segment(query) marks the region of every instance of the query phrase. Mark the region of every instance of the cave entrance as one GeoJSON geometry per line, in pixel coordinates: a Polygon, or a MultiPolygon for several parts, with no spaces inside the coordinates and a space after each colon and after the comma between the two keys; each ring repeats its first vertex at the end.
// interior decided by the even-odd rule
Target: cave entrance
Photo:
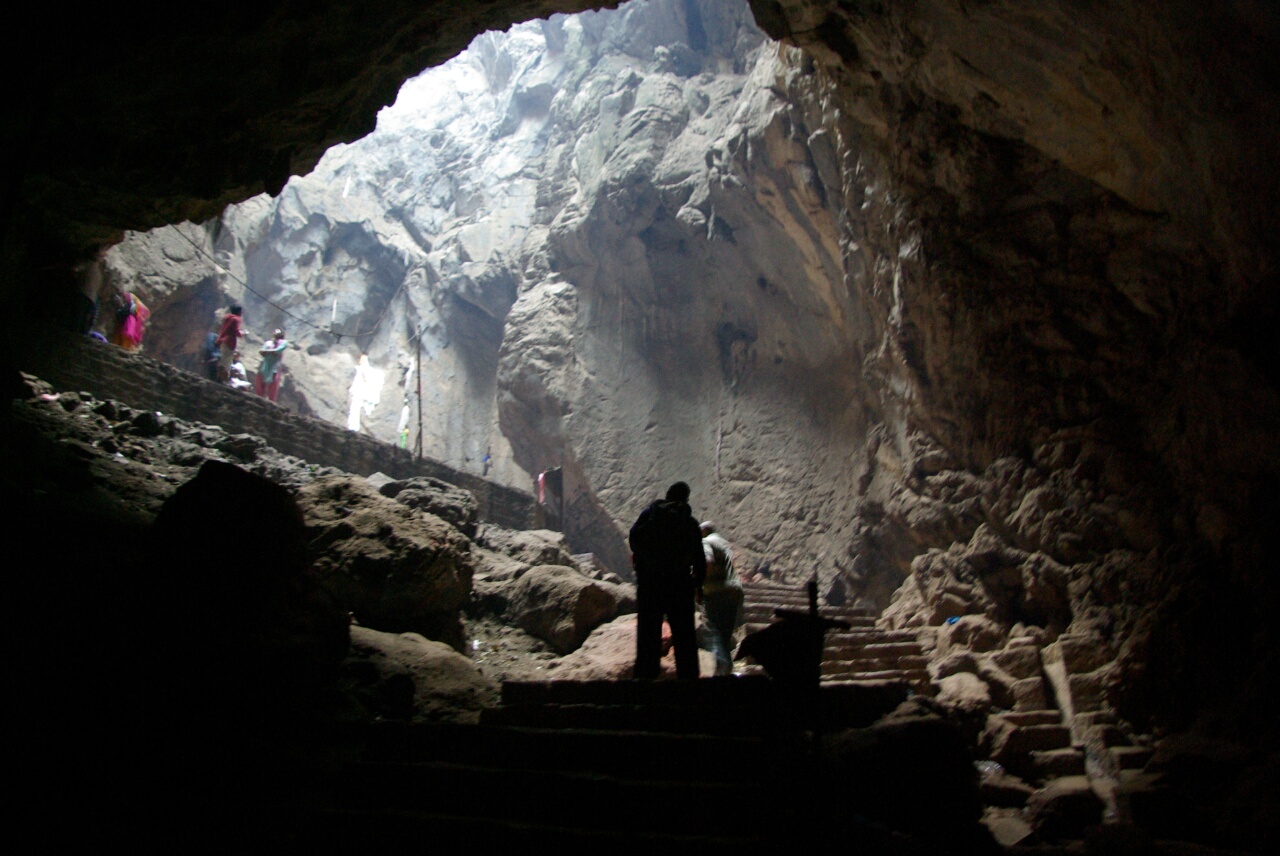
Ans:
{"type": "Polygon", "coordinates": [[[641,508],[676,479],[694,485],[694,507],[738,544],[741,567],[796,581],[853,571],[850,535],[837,522],[850,519],[851,463],[867,431],[853,410],[847,358],[859,349],[857,313],[839,250],[848,215],[840,200],[843,148],[836,114],[819,106],[824,85],[800,51],[773,43],[757,28],[745,0],[633,0],[617,9],[562,15],[482,34],[458,57],[407,82],[368,138],[330,150],[310,175],[292,178],[277,198],[262,196],[229,208],[217,221],[130,235],[109,257],[114,281],[141,293],[155,312],[149,354],[190,368],[221,306],[242,302],[251,341],[283,326],[290,342],[282,401],[388,442],[399,442],[461,470],[527,489],[548,470],[559,478],[555,515],[573,546],[624,575],[630,574],[623,532],[641,508]],[[375,375],[376,384],[355,405],[353,387],[375,375]]]}

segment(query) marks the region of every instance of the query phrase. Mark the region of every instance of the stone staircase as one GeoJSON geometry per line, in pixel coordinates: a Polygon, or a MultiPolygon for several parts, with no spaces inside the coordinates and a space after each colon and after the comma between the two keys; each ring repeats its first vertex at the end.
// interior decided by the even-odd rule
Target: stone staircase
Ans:
{"type": "Polygon", "coordinates": [[[820,720],[826,727],[867,725],[898,704],[905,694],[883,686],[822,688],[809,708],[796,710],[794,694],[780,694],[771,680],[760,677],[727,677],[688,682],[537,682],[504,684],[501,707],[485,712],[479,725],[385,723],[363,731],[323,802],[308,809],[290,846],[383,853],[415,852],[447,840],[479,853],[517,847],[522,852],[695,852],[701,854],[765,853],[806,838],[813,795],[815,742],[802,723],[820,720]]]}
{"type": "Polygon", "coordinates": [[[1032,639],[1009,641],[1002,664],[1025,690],[1017,693],[1014,709],[989,715],[979,744],[991,760],[1035,789],[1035,795],[1006,788],[1000,778],[984,772],[981,789],[989,807],[985,821],[999,842],[1011,846],[1030,833],[1031,826],[1023,812],[1032,804],[1031,812],[1054,821],[1054,815],[1068,816],[1074,811],[1080,812],[1081,823],[1129,821],[1121,787],[1137,775],[1152,755],[1151,747],[1135,743],[1093,688],[1096,680],[1096,642],[1083,643],[1065,636],[1040,651],[1032,639]],[[1015,656],[1021,648],[1036,655],[1015,656]],[[1056,801],[1066,809],[1049,806],[1056,801]]]}
{"type": "MultiPolygon", "coordinates": [[[[821,680],[824,685],[887,682],[901,683],[920,694],[933,695],[934,691],[927,668],[927,661],[914,631],[890,631],[877,628],[875,610],[857,606],[832,607],[819,604],[819,615],[849,624],[849,630],[831,630],[825,635],[821,680]]],[[[773,621],[778,609],[807,613],[809,607],[808,596],[803,588],[768,582],[744,583],[745,632],[749,633],[763,628],[773,621]]]]}

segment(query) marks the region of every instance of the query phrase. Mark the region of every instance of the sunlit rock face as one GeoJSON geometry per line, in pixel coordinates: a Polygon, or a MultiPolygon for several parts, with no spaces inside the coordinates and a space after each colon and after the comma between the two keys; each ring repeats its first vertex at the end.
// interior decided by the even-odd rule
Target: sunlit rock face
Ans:
{"type": "MultiPolygon", "coordinates": [[[[133,237],[112,255],[116,277],[137,283],[156,309],[150,352],[194,367],[215,306],[242,299],[249,329],[261,335],[283,324],[291,341],[284,401],[340,423],[352,415],[349,391],[361,353],[378,379],[375,399],[352,423],[388,441],[396,440],[404,405],[416,438],[415,332],[421,330],[424,453],[475,471],[488,452],[494,477],[527,486],[533,473],[562,466],[565,484],[564,528],[575,545],[625,573],[624,525],[673,480],[691,481],[699,514],[716,517],[749,556],[808,573],[849,568],[850,485],[866,431],[852,373],[871,327],[844,270],[841,247],[840,162],[827,111],[794,106],[817,87],[794,53],[763,38],[745,4],[650,1],[618,10],[536,22],[481,36],[461,57],[410,82],[370,138],[330,151],[311,175],[291,180],[277,200],[253,199],[203,229],[189,225],[133,237]]],[[[897,579],[879,586],[886,599],[897,579]]]]}

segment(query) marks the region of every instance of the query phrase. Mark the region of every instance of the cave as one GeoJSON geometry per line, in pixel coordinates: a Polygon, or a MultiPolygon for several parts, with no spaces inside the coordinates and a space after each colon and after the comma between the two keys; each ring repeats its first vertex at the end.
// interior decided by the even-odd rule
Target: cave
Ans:
{"type": "MultiPolygon", "coordinates": [[[[1138,831],[1092,833],[1096,853],[1173,839],[1264,853],[1276,847],[1276,730],[1267,701],[1275,674],[1273,548],[1280,510],[1275,322],[1279,14],[1266,3],[1007,3],[657,0],[614,8],[585,2],[375,2],[157,10],[127,3],[62,18],[38,9],[32,38],[5,57],[20,88],[10,123],[2,226],[7,365],[40,377],[83,358],[62,330],[72,297],[107,246],[106,270],[156,302],[147,354],[190,371],[216,310],[243,297],[254,333],[285,319],[298,335],[283,403],[302,417],[344,422],[346,382],[363,352],[383,371],[382,398],[366,412],[360,455],[394,443],[415,371],[432,397],[421,443],[444,480],[470,489],[492,516],[518,504],[539,471],[559,472],[565,545],[626,578],[625,527],[672,480],[692,482],[695,507],[730,533],[745,568],[766,565],[796,585],[814,578],[826,606],[868,610],[881,630],[921,639],[937,698],[972,735],[1003,739],[965,710],[1061,711],[1092,774],[1126,756],[1160,784],[1132,790],[1138,831]],[[426,122],[399,143],[391,135],[401,84],[462,54],[483,87],[425,107],[426,122]],[[379,144],[439,159],[429,183],[406,164],[354,156],[379,144]]],[[[45,659],[74,662],[19,720],[54,746],[84,713],[82,696],[133,701],[66,745],[89,751],[118,727],[141,736],[128,655],[147,644],[100,612],[131,585],[113,538],[144,538],[150,515],[112,508],[82,468],[103,449],[30,439],[44,421],[6,418],[12,543],[39,547],[18,571],[25,636],[80,626],[117,659],[93,664],[68,640],[45,659]]],[[[204,431],[145,415],[128,418],[137,432],[204,431]]],[[[427,616],[428,637],[463,645],[449,617],[427,616]]],[[[49,664],[23,652],[25,682],[46,688],[49,664]]],[[[156,370],[134,385],[182,387],[183,373],[156,370]]],[[[116,748],[92,781],[103,788],[129,752],[116,748]]],[[[116,412],[64,397],[68,414],[116,412]]],[[[251,458],[240,435],[210,440],[251,458]]],[[[140,508],[155,491],[133,473],[140,508]]],[[[207,421],[234,408],[212,398],[207,421]]],[[[132,626],[147,614],[120,606],[132,626]]]]}

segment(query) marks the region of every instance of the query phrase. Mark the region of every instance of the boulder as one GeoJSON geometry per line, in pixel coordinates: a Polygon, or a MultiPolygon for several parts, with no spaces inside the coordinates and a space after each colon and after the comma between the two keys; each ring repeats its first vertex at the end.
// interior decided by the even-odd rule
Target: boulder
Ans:
{"type": "Polygon", "coordinates": [[[555,565],[576,568],[577,564],[563,534],[550,530],[512,530],[490,524],[482,524],[478,528],[474,541],[477,545],[515,560],[527,567],[542,565],[555,565]]]}
{"type": "Polygon", "coordinates": [[[476,537],[477,527],[478,505],[472,493],[436,478],[426,477],[416,477],[408,479],[383,483],[377,488],[382,495],[413,508],[432,514],[449,523],[471,538],[476,537]]]}
{"type": "Polygon", "coordinates": [[[1080,838],[1086,830],[1101,823],[1104,807],[1101,799],[1094,793],[1086,776],[1068,776],[1053,780],[1030,797],[1026,806],[1026,817],[1041,839],[1049,841],[1065,838],[1080,838]]]}
{"type": "Polygon", "coordinates": [[[1016,679],[1039,677],[1041,673],[1041,664],[1039,650],[1031,645],[1009,645],[1004,649],[991,654],[991,660],[1001,669],[1016,679]]]}
{"type": "MultiPolygon", "coordinates": [[[[555,680],[627,680],[633,676],[636,651],[636,616],[624,615],[595,629],[577,650],[561,659],[547,665],[555,680]]],[[[664,653],[660,663],[660,675],[664,678],[674,678],[676,674],[675,656],[670,644],[670,632],[664,625],[664,653]]],[[[701,675],[714,675],[715,659],[711,651],[698,649],[701,675]]]]}
{"type": "Polygon", "coordinates": [[[496,681],[484,675],[477,665],[445,644],[429,640],[416,633],[396,634],[355,626],[351,628],[351,647],[342,669],[344,686],[362,705],[371,718],[411,721],[429,721],[478,722],[480,710],[498,705],[499,689],[496,681]]]}
{"type": "Polygon", "coordinates": [[[508,613],[519,627],[546,642],[559,654],[567,654],[577,649],[596,627],[617,615],[618,599],[612,590],[616,587],[592,580],[569,566],[544,565],[532,569],[520,577],[510,588],[508,613]]]}
{"type": "Polygon", "coordinates": [[[935,700],[944,710],[963,715],[984,714],[990,709],[992,701],[990,692],[985,682],[973,673],[961,672],[944,678],[938,681],[939,693],[935,700]]]}
{"type": "Polygon", "coordinates": [[[464,639],[459,613],[470,597],[472,574],[469,540],[456,529],[439,518],[382,496],[361,478],[350,476],[326,476],[300,489],[298,498],[306,513],[306,526],[315,567],[326,587],[352,612],[359,623],[392,632],[417,632],[461,649],[464,639]]]}
{"type": "Polygon", "coordinates": [[[981,615],[964,615],[952,622],[945,623],[940,628],[938,636],[938,650],[946,654],[957,647],[977,652],[987,652],[1001,647],[1005,640],[1005,631],[991,619],[981,615]]]}

